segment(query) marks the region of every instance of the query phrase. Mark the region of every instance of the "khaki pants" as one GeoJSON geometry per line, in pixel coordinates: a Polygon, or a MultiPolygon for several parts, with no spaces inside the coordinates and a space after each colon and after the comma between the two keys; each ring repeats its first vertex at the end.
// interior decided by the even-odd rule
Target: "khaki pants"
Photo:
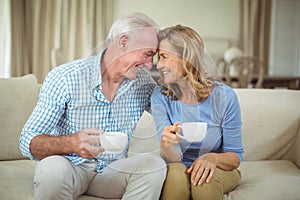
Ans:
{"type": "Polygon", "coordinates": [[[80,165],[76,166],[67,159],[61,156],[51,156],[46,158],[39,162],[35,171],[34,182],[34,191],[36,200],[40,199],[45,200],[51,199],[55,200],[59,199],[66,200],[76,199],[82,194],[86,194],[106,198],[138,199],[149,200],[159,199],[160,194],[166,173],[166,169],[165,162],[158,156],[150,154],[140,154],[135,156],[113,162],[105,168],[102,173],[98,173],[95,171],[97,166],[97,162],[86,162],[80,165]]]}
{"type": "Polygon", "coordinates": [[[187,169],[185,165],[181,163],[172,163],[168,165],[167,176],[164,184],[163,189],[161,196],[161,200],[176,200],[174,199],[183,200],[191,200],[189,199],[198,200],[222,200],[224,194],[234,189],[237,185],[241,177],[240,173],[237,169],[230,171],[226,171],[216,168],[214,176],[209,183],[204,183],[200,186],[195,186],[191,184],[190,179],[190,174],[186,172],[187,169]]]}

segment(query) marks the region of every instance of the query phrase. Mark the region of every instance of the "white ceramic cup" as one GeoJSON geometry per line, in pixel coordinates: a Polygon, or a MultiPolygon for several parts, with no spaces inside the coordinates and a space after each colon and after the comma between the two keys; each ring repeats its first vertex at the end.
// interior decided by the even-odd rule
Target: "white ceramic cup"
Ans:
{"type": "Polygon", "coordinates": [[[201,142],[205,138],[207,131],[207,123],[205,122],[187,122],[185,123],[181,123],[183,124],[179,126],[181,127],[184,138],[185,139],[190,142],[201,142]]]}
{"type": "Polygon", "coordinates": [[[100,139],[100,145],[104,148],[106,153],[113,153],[118,154],[116,153],[121,153],[127,145],[128,143],[128,138],[126,134],[122,132],[106,132],[104,133],[99,135],[100,139]]]}

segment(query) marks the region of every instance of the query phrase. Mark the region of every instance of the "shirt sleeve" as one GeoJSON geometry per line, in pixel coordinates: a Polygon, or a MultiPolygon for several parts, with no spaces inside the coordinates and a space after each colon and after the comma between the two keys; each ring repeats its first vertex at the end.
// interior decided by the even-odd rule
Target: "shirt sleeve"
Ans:
{"type": "MultiPolygon", "coordinates": [[[[168,110],[168,105],[165,98],[167,98],[161,94],[161,87],[157,87],[159,88],[156,88],[151,97],[151,112],[154,118],[158,135],[158,140],[160,141],[162,136],[162,132],[165,126],[172,125],[172,123],[169,117],[168,110]]],[[[179,145],[177,145],[176,148],[179,152],[181,156],[183,154],[179,145]]]]}
{"type": "Polygon", "coordinates": [[[40,91],[39,99],[37,104],[25,125],[20,135],[20,149],[22,154],[34,160],[35,159],[32,155],[30,151],[30,145],[32,138],[38,135],[42,134],[55,135],[54,128],[64,113],[68,97],[67,96],[67,86],[65,78],[56,70],[52,70],[47,76],[40,91]]]}
{"type": "Polygon", "coordinates": [[[242,128],[241,112],[239,102],[237,96],[233,90],[231,89],[227,94],[227,106],[226,108],[222,126],[223,130],[223,151],[226,152],[236,152],[241,162],[243,161],[243,157],[244,151],[242,143],[242,131],[241,126],[242,128]]]}

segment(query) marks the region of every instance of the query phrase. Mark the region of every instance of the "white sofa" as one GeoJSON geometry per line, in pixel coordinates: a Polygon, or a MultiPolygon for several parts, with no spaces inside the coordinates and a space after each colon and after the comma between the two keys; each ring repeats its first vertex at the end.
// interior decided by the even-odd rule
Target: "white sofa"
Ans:
{"type": "MultiPolygon", "coordinates": [[[[224,195],[224,199],[229,200],[271,200],[276,199],[293,200],[300,199],[300,91],[290,90],[250,89],[235,89],[239,99],[242,111],[243,129],[243,142],[245,149],[245,157],[244,161],[240,166],[240,170],[242,174],[242,178],[237,188],[228,194],[224,195]]],[[[23,126],[35,105],[37,100],[40,86],[33,75],[27,75],[23,77],[4,79],[0,79],[0,160],[0,199],[9,200],[33,200],[33,177],[36,161],[32,161],[25,158],[19,153],[19,135],[23,126]]],[[[140,141],[132,140],[130,146],[131,152],[140,152],[157,150],[158,145],[156,137],[150,137],[146,140],[140,141]]],[[[80,199],[101,199],[96,197],[81,196],[80,199]]]]}

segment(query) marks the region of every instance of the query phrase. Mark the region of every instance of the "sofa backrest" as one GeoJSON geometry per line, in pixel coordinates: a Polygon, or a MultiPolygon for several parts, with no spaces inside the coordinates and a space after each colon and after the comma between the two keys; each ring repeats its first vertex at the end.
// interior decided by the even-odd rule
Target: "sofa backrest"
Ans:
{"type": "MultiPolygon", "coordinates": [[[[242,128],[243,142],[245,150],[244,160],[285,159],[293,159],[300,167],[300,149],[298,145],[300,145],[300,91],[290,90],[256,89],[235,89],[240,102],[243,124],[242,128]]],[[[25,75],[27,76],[6,79],[0,77],[0,142],[0,160],[7,160],[20,159],[24,158],[19,151],[19,141],[20,133],[23,127],[36,104],[40,87],[34,75],[25,75]]],[[[151,133],[156,130],[148,131],[152,134],[146,135],[140,129],[134,132],[142,132],[142,135],[134,134],[131,143],[131,147],[129,153],[131,155],[144,152],[158,152],[159,144],[158,146],[157,136],[151,133]]],[[[139,129],[144,126],[142,124],[139,129]]]]}
{"type": "Polygon", "coordinates": [[[10,78],[0,78],[0,140],[0,160],[9,160],[20,159],[24,158],[21,154],[19,150],[19,140],[21,131],[28,118],[36,104],[38,99],[39,87],[36,79],[34,75],[30,74],[22,77],[10,78]]]}
{"type": "Polygon", "coordinates": [[[243,125],[242,128],[243,142],[245,150],[244,160],[249,160],[253,161],[258,160],[275,159],[292,159],[292,157],[300,157],[299,149],[295,152],[295,146],[300,134],[299,130],[300,120],[300,90],[272,89],[235,89],[240,103],[241,108],[243,125]]]}
{"type": "MultiPolygon", "coordinates": [[[[300,166],[300,111],[300,91],[293,90],[273,89],[234,89],[238,97],[241,108],[242,119],[243,123],[242,128],[242,138],[245,151],[244,160],[246,161],[287,159],[293,161],[300,166]]],[[[153,129],[150,124],[154,124],[152,119],[147,119],[148,123],[140,122],[142,125],[138,126],[133,136],[129,153],[133,155],[137,153],[148,152],[157,152],[159,148],[156,133],[153,129]]]]}

